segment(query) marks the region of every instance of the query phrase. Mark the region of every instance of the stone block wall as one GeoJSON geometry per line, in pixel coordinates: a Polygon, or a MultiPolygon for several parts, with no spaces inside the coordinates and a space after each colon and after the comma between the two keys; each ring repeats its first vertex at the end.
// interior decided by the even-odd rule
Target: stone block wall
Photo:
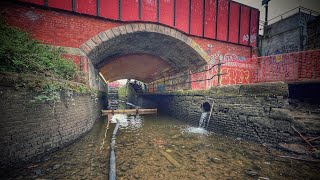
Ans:
{"type": "Polygon", "coordinates": [[[204,102],[208,102],[213,108],[212,114],[207,128],[211,131],[223,134],[263,143],[268,143],[275,144],[279,142],[292,142],[296,140],[296,136],[292,136],[294,133],[290,126],[294,126],[301,129],[300,123],[295,122],[288,109],[288,86],[284,83],[267,83],[269,84],[237,85],[216,87],[208,91],[195,91],[166,94],[148,95],[143,95],[157,103],[160,112],[165,113],[184,121],[194,126],[198,126],[200,117],[203,111],[201,106],[204,102]]]}
{"type": "Polygon", "coordinates": [[[0,167],[14,165],[54,150],[63,147],[72,142],[91,129],[95,121],[100,115],[100,106],[98,102],[101,103],[97,97],[93,97],[89,94],[77,94],[70,92],[60,92],[60,102],[53,103],[43,102],[33,102],[34,98],[41,94],[25,89],[17,89],[13,87],[0,85],[0,95],[1,99],[0,104],[0,167]]]}

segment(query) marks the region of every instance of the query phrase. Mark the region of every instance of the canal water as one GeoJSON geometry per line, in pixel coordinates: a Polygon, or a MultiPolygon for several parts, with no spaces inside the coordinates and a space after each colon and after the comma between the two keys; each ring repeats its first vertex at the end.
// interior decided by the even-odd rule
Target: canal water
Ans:
{"type": "Polygon", "coordinates": [[[50,154],[40,161],[29,164],[22,168],[12,170],[5,175],[4,179],[84,179],[108,179],[108,173],[109,155],[110,151],[109,146],[111,134],[115,125],[111,123],[106,133],[108,119],[112,122],[120,121],[120,128],[117,135],[116,143],[117,179],[170,179],[174,180],[181,179],[257,179],[320,179],[319,172],[320,167],[319,163],[301,161],[278,157],[288,155],[283,152],[260,145],[242,140],[239,138],[232,138],[208,132],[202,129],[192,127],[171,117],[159,115],[125,115],[121,114],[102,118],[87,135],[77,141],[64,149],[50,154]]]}

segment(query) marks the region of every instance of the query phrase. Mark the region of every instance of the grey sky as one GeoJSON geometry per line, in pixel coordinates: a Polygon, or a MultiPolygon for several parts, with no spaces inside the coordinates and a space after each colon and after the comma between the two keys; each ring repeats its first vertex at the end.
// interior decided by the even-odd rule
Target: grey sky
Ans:
{"type": "MultiPolygon", "coordinates": [[[[271,19],[284,13],[290,10],[299,6],[301,6],[310,9],[314,11],[320,12],[320,0],[271,0],[269,3],[269,12],[268,19],[271,19]]],[[[263,0],[232,0],[234,1],[254,7],[260,10],[260,20],[264,21],[265,15],[265,9],[262,5],[261,7],[262,1],[263,0]]]]}

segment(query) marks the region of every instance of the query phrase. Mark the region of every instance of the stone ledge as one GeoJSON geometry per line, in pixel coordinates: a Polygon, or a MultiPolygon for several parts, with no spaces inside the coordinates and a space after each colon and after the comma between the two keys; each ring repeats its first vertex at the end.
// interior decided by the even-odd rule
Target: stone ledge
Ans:
{"type": "Polygon", "coordinates": [[[288,97],[288,87],[287,83],[281,82],[276,82],[272,83],[261,83],[253,84],[239,85],[235,85],[215,86],[208,90],[183,90],[170,92],[156,93],[143,93],[139,95],[178,95],[187,96],[191,95],[196,96],[200,96],[221,97],[232,97],[237,96],[252,97],[277,96],[281,96],[288,97]]]}

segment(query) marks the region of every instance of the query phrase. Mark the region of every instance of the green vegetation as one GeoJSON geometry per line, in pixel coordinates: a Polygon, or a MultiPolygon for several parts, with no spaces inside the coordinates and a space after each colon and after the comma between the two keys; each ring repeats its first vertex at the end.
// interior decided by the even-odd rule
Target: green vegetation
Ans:
{"type": "Polygon", "coordinates": [[[53,48],[49,46],[41,44],[34,40],[26,33],[21,31],[16,28],[8,26],[1,18],[0,20],[0,37],[1,41],[0,46],[0,72],[13,72],[31,74],[50,77],[61,79],[70,80],[79,79],[77,69],[74,63],[68,60],[61,57],[61,53],[64,51],[60,48],[53,48]]]}
{"type": "Polygon", "coordinates": [[[62,91],[69,92],[85,94],[86,93],[97,94],[91,90],[84,84],[81,82],[85,82],[83,73],[79,71],[73,62],[60,56],[64,53],[63,48],[54,48],[47,45],[44,45],[31,38],[28,34],[14,27],[8,26],[0,16],[0,37],[1,41],[0,46],[0,84],[13,85],[16,89],[23,88],[27,88],[36,91],[38,95],[33,98],[32,102],[47,102],[55,104],[55,103],[60,101],[60,96],[62,91]]]}
{"type": "Polygon", "coordinates": [[[118,91],[119,99],[125,100],[126,94],[126,86],[125,85],[121,87],[120,87],[118,91]]]}

